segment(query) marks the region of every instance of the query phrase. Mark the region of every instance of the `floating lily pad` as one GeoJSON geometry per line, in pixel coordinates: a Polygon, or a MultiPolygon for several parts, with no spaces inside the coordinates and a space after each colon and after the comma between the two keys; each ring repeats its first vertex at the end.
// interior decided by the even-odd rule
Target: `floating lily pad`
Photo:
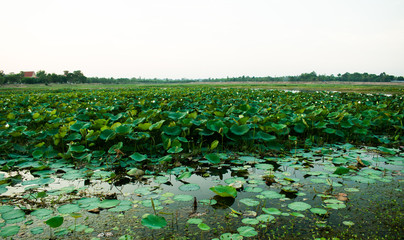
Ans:
{"type": "Polygon", "coordinates": [[[245,218],[241,220],[243,221],[242,222],[245,224],[255,225],[259,223],[259,220],[258,220],[254,218],[245,218]]]}
{"type": "Polygon", "coordinates": [[[254,228],[249,226],[245,226],[237,228],[237,230],[241,236],[248,237],[253,237],[257,235],[259,233],[257,232],[256,232],[254,228]]]}
{"type": "Polygon", "coordinates": [[[182,185],[178,188],[182,191],[196,191],[200,189],[200,186],[196,184],[186,184],[182,185]]]}
{"type": "Polygon", "coordinates": [[[30,214],[33,216],[37,217],[38,219],[45,220],[51,217],[53,213],[53,211],[49,209],[38,209],[34,211],[30,214]]]}
{"type": "Polygon", "coordinates": [[[4,213],[2,213],[1,217],[5,220],[7,224],[10,224],[22,222],[25,218],[25,212],[20,209],[15,209],[4,213]]]}
{"type": "Polygon", "coordinates": [[[12,236],[17,235],[20,229],[20,226],[12,225],[14,226],[10,226],[4,227],[5,228],[1,229],[0,234],[1,237],[6,237],[4,238],[12,236]]]}
{"type": "Polygon", "coordinates": [[[237,192],[235,188],[230,186],[217,185],[217,186],[212,187],[209,189],[218,195],[222,197],[229,197],[236,198],[237,196],[237,192]]]}
{"type": "Polygon", "coordinates": [[[245,199],[241,199],[240,202],[248,206],[255,206],[259,205],[260,202],[252,199],[250,198],[243,198],[245,199]]]}
{"type": "Polygon", "coordinates": [[[45,230],[41,227],[36,227],[34,228],[33,228],[29,231],[34,235],[42,234],[44,231],[45,230]]]}
{"type": "Polygon", "coordinates": [[[157,176],[154,181],[155,182],[159,184],[163,184],[167,182],[168,182],[169,178],[164,176],[157,176]]]}
{"type": "Polygon", "coordinates": [[[172,198],[176,201],[182,201],[184,202],[193,200],[193,196],[189,195],[185,195],[179,194],[181,195],[176,195],[172,198]]]}
{"type": "Polygon", "coordinates": [[[57,208],[58,212],[62,214],[69,214],[75,212],[79,212],[80,210],[80,206],[79,208],[78,204],[65,204],[67,205],[63,205],[57,208]]]}
{"type": "Polygon", "coordinates": [[[270,191],[264,191],[259,194],[265,197],[263,198],[273,199],[282,198],[285,196],[282,194],[278,193],[274,191],[268,190],[270,191]]]}
{"type": "Polygon", "coordinates": [[[198,228],[204,231],[207,231],[211,229],[207,224],[203,223],[200,223],[196,226],[198,226],[198,228]]]}
{"type": "Polygon", "coordinates": [[[259,187],[249,187],[251,186],[247,187],[243,190],[246,192],[249,192],[258,193],[263,191],[263,189],[259,187]]]}
{"type": "Polygon", "coordinates": [[[132,206],[130,205],[119,205],[113,208],[108,209],[108,211],[113,212],[121,212],[126,211],[132,208],[132,206]]]}
{"type": "Polygon", "coordinates": [[[323,215],[327,213],[327,210],[319,208],[311,208],[310,210],[311,212],[316,214],[323,215]]]}
{"type": "Polygon", "coordinates": [[[303,202],[295,202],[288,204],[288,207],[293,210],[298,211],[303,211],[311,208],[311,205],[308,204],[303,202]]]}
{"type": "Polygon", "coordinates": [[[167,224],[167,223],[164,217],[153,215],[149,214],[151,215],[148,215],[140,221],[143,226],[150,228],[148,229],[159,229],[164,228],[167,224]]]}
{"type": "Polygon", "coordinates": [[[343,221],[343,224],[347,226],[353,226],[355,223],[351,221],[343,221]]]}
{"type": "Polygon", "coordinates": [[[262,214],[259,216],[255,218],[261,222],[269,222],[274,220],[275,218],[275,217],[269,214],[262,214]]]}
{"type": "Polygon", "coordinates": [[[281,213],[281,211],[276,208],[262,208],[262,211],[268,214],[275,215],[280,215],[281,213]]]}
{"type": "Polygon", "coordinates": [[[202,219],[196,218],[192,218],[188,219],[187,223],[192,224],[196,224],[196,225],[201,223],[204,221],[202,219]]]}
{"type": "Polygon", "coordinates": [[[205,155],[205,157],[208,161],[209,162],[213,164],[217,164],[220,163],[220,158],[218,154],[217,154],[211,153],[213,154],[209,154],[205,155]]]}
{"type": "Polygon", "coordinates": [[[290,215],[297,217],[301,217],[303,218],[306,216],[302,214],[297,212],[292,212],[290,215]]]}
{"type": "Polygon", "coordinates": [[[112,199],[108,199],[104,200],[98,204],[98,207],[105,209],[107,209],[115,207],[120,203],[120,200],[112,199]]]}

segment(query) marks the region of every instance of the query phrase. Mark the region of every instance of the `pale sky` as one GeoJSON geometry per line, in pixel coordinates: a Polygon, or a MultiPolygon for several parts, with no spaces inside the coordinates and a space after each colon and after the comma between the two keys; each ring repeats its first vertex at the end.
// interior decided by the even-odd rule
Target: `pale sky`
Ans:
{"type": "Polygon", "coordinates": [[[87,76],[110,77],[177,78],[209,78],[247,76],[283,76],[315,71],[319,74],[333,74],[349,72],[385,73],[400,76],[404,76],[404,0],[140,0],[0,0],[0,69],[7,73],[12,72],[45,70],[46,72],[62,74],[64,70],[80,70],[87,76]]]}

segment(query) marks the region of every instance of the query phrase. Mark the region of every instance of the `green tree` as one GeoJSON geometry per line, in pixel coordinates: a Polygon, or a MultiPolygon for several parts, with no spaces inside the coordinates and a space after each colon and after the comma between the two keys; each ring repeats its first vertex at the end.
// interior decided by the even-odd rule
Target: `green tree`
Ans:
{"type": "Polygon", "coordinates": [[[0,70],[0,85],[6,84],[5,83],[5,79],[6,81],[4,71],[2,70],[0,70]]]}

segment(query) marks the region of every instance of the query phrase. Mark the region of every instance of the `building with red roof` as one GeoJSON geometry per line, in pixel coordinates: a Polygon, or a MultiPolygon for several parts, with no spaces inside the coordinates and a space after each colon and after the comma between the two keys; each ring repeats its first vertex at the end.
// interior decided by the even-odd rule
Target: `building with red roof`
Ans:
{"type": "Polygon", "coordinates": [[[24,76],[24,78],[36,78],[36,75],[34,71],[26,71],[28,72],[23,72],[24,76]]]}

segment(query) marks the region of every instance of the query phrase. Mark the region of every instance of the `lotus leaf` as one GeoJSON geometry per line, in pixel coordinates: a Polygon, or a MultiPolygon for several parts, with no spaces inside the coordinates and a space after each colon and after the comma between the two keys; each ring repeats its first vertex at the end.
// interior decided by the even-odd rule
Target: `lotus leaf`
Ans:
{"type": "Polygon", "coordinates": [[[20,226],[14,225],[11,226],[8,226],[3,228],[0,232],[0,236],[5,238],[16,235],[16,233],[17,235],[20,229],[20,226]]]}
{"type": "Polygon", "coordinates": [[[200,189],[200,186],[196,184],[186,184],[182,185],[178,188],[182,191],[196,191],[200,189]]]}
{"type": "Polygon", "coordinates": [[[222,197],[229,197],[236,198],[237,196],[237,192],[235,188],[230,186],[217,185],[217,186],[212,187],[209,189],[218,195],[222,197]]]}
{"type": "Polygon", "coordinates": [[[237,228],[237,230],[241,236],[248,237],[253,237],[257,235],[259,233],[257,232],[256,232],[254,228],[249,226],[245,226],[237,228]]]}
{"type": "Polygon", "coordinates": [[[311,208],[311,205],[308,204],[303,202],[295,202],[288,204],[288,207],[293,210],[298,211],[303,211],[311,208]]]}
{"type": "Polygon", "coordinates": [[[167,224],[167,223],[164,217],[153,215],[149,215],[147,216],[141,220],[141,224],[144,226],[149,228],[150,229],[157,229],[164,228],[167,224]]]}

